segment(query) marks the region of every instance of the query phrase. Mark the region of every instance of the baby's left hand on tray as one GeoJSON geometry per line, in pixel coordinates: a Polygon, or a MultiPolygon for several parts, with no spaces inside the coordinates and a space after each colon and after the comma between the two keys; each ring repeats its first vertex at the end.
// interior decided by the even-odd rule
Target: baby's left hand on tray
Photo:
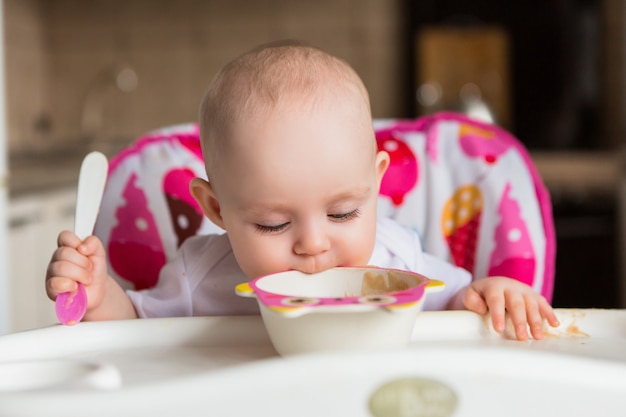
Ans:
{"type": "Polygon", "coordinates": [[[529,339],[528,328],[533,338],[538,340],[544,338],[543,321],[546,320],[550,326],[557,327],[559,322],[552,307],[542,295],[538,294],[529,286],[519,281],[509,278],[508,277],[489,277],[473,281],[467,289],[463,297],[463,304],[467,309],[482,315],[489,313],[494,330],[499,333],[503,332],[506,327],[506,312],[508,312],[512,322],[515,334],[518,340],[525,340],[529,339]]]}

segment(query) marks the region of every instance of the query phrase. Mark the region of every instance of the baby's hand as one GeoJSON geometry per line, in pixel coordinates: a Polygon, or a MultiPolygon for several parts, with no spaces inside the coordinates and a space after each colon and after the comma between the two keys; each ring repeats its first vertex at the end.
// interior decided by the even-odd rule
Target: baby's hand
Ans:
{"type": "Polygon", "coordinates": [[[49,298],[54,301],[59,293],[68,292],[73,292],[77,290],[77,282],[81,282],[86,288],[88,300],[88,310],[99,306],[104,296],[105,286],[108,276],[105,251],[101,242],[96,236],[89,236],[82,242],[77,235],[69,231],[64,231],[59,234],[57,242],[58,247],[53,254],[46,273],[46,291],[49,298]]]}
{"type": "Polygon", "coordinates": [[[505,331],[505,312],[509,313],[518,340],[527,340],[529,337],[527,328],[529,327],[533,338],[538,340],[543,338],[543,319],[547,320],[550,326],[557,327],[559,322],[552,308],[545,298],[539,294],[535,293],[531,287],[514,279],[503,277],[489,277],[472,282],[465,293],[463,299],[463,303],[467,309],[480,314],[490,313],[493,329],[499,333],[505,331]]]}

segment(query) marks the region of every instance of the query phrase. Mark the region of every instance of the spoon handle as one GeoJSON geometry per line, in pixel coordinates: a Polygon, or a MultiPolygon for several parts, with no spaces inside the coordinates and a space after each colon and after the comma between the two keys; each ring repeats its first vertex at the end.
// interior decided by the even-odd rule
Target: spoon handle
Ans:
{"type": "Polygon", "coordinates": [[[106,181],[108,168],[108,162],[106,157],[100,152],[95,151],[88,154],[84,159],[81,165],[79,176],[76,205],[74,231],[81,240],[92,234],[99,210],[106,181]]]}
{"type": "MultiPolygon", "coordinates": [[[[93,233],[103,194],[108,172],[108,160],[102,153],[94,151],[88,154],[84,159],[81,165],[78,184],[75,216],[74,233],[82,240],[93,233]]],[[[62,324],[67,325],[75,324],[81,321],[87,310],[87,294],[84,286],[79,282],[76,292],[72,293],[68,292],[58,294],[55,303],[55,309],[57,316],[62,324]]]]}

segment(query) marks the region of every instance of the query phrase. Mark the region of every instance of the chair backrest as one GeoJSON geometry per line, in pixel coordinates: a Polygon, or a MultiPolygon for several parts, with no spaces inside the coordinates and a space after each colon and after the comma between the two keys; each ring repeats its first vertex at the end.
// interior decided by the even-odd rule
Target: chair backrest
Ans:
{"type": "Polygon", "coordinates": [[[379,120],[374,123],[379,148],[387,150],[391,156],[391,164],[382,182],[379,215],[391,217],[419,232],[427,252],[450,261],[470,271],[475,279],[498,275],[508,276],[526,283],[550,300],[553,292],[555,253],[555,238],[550,197],[525,147],[511,134],[496,126],[480,122],[457,113],[441,113],[413,120],[379,120]]]}
{"type": "MultiPolygon", "coordinates": [[[[378,146],[391,154],[391,164],[383,180],[379,202],[379,215],[390,217],[418,231],[428,252],[465,268],[477,278],[493,275],[505,275],[527,283],[551,301],[554,279],[555,239],[549,195],[526,150],[519,141],[502,129],[451,112],[410,120],[376,120],[374,125],[378,146]]],[[[224,232],[202,215],[201,211],[189,193],[189,181],[194,177],[206,178],[196,123],[155,130],[140,138],[111,160],[109,176],[95,232],[102,240],[108,252],[110,272],[125,288],[147,288],[156,284],[160,269],[187,237],[197,234],[224,232]]]]}
{"type": "Polygon", "coordinates": [[[107,253],[110,274],[125,288],[144,289],[157,284],[160,268],[173,257],[181,243],[190,236],[202,233],[224,233],[205,217],[189,191],[189,181],[195,177],[206,178],[200,145],[198,128],[196,124],[183,124],[152,131],[140,138],[110,160],[108,179],[94,232],[103,242],[107,253]]]}

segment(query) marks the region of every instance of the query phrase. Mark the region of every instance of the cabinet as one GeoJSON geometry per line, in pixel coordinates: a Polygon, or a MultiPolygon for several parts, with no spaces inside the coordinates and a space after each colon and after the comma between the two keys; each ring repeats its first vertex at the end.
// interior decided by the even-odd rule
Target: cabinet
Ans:
{"type": "Polygon", "coordinates": [[[621,261],[618,223],[619,219],[618,203],[614,196],[597,196],[581,197],[575,199],[564,196],[553,199],[553,209],[557,241],[557,251],[555,285],[553,303],[554,307],[567,308],[623,308],[625,300],[621,299],[620,266],[621,261]]]}
{"type": "Polygon", "coordinates": [[[509,130],[531,149],[561,150],[568,149],[604,149],[619,146],[623,133],[623,89],[613,87],[623,84],[624,29],[621,17],[624,11],[623,1],[574,1],[546,0],[539,2],[523,0],[408,0],[407,4],[409,19],[410,53],[415,57],[413,73],[417,74],[409,91],[416,91],[415,113],[440,109],[442,105],[451,110],[450,101],[469,101],[464,107],[480,98],[493,111],[497,123],[509,130]],[[426,84],[424,93],[417,89],[426,84]]]}
{"type": "Polygon", "coordinates": [[[46,326],[58,322],[54,310],[54,303],[47,298],[44,285],[46,269],[51,256],[56,246],[56,239],[59,232],[64,229],[73,230],[76,190],[72,187],[43,193],[20,196],[9,200],[9,240],[8,244],[9,260],[9,280],[10,304],[9,331],[13,332],[46,326]]]}

